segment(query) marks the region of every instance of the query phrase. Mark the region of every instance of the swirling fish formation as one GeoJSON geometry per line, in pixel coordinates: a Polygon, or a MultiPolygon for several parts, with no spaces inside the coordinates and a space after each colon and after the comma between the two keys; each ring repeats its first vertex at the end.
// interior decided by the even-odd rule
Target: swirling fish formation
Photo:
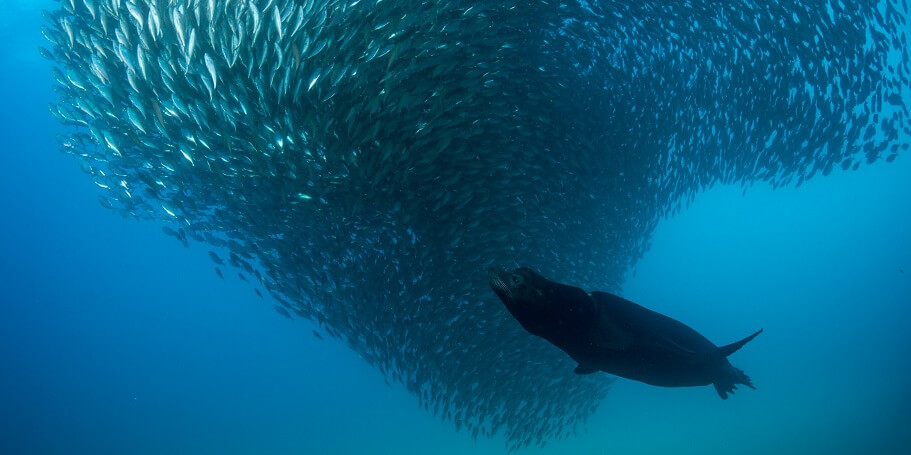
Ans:
{"type": "Polygon", "coordinates": [[[216,265],[230,264],[275,299],[278,312],[316,321],[328,334],[340,338],[391,381],[402,383],[428,410],[477,436],[503,434],[510,449],[572,434],[605,397],[611,380],[603,376],[574,376],[571,362],[550,346],[524,334],[485,286],[485,270],[494,265],[528,264],[583,287],[617,291],[624,273],[645,251],[656,223],[714,183],[798,185],[815,175],[895,157],[908,149],[909,117],[903,94],[908,90],[907,1],[776,2],[509,0],[65,0],[46,16],[45,35],[52,45],[40,51],[52,61],[60,99],[49,109],[68,129],[58,140],[102,189],[101,204],[129,218],[165,220],[167,234],[210,244],[216,265]]]}

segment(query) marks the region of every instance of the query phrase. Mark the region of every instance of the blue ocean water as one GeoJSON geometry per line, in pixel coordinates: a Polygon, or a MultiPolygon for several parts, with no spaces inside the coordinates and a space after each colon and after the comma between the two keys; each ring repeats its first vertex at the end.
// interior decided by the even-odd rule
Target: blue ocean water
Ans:
{"type": "MultiPolygon", "coordinates": [[[[381,375],[336,340],[314,338],[309,322],[283,319],[237,278],[218,279],[202,245],[186,248],[161,233],[160,226],[120,218],[97,204],[97,189],[72,160],[57,151],[54,135],[61,128],[46,110],[54,96],[48,62],[38,56],[40,11],[52,2],[16,0],[8,3],[0,20],[0,93],[5,103],[0,113],[0,208],[0,424],[1,454],[335,454],[504,453],[502,439],[475,441],[420,409],[401,385],[386,386],[381,375]]],[[[620,379],[579,436],[525,453],[704,454],[903,454],[911,448],[911,337],[906,327],[911,321],[911,159],[900,158],[812,180],[797,189],[756,186],[743,195],[739,187],[716,187],[698,196],[690,207],[658,226],[652,247],[628,278],[624,296],[690,324],[718,343],[734,341],[761,327],[766,331],[731,359],[752,377],[759,390],[744,390],[722,402],[711,388],[661,389],[620,379]]]]}

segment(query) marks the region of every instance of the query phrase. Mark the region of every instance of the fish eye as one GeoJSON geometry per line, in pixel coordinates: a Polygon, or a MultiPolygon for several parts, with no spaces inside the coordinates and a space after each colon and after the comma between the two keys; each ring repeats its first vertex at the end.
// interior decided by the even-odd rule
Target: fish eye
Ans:
{"type": "Polygon", "coordinates": [[[516,285],[522,284],[523,279],[520,275],[516,274],[513,274],[511,278],[512,278],[512,282],[515,286],[516,285]]]}

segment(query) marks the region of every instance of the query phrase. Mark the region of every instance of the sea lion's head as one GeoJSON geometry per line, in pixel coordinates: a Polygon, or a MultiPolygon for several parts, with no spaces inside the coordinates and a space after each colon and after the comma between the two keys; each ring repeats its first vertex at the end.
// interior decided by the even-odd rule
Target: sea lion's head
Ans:
{"type": "Polygon", "coordinates": [[[516,320],[528,331],[539,336],[548,337],[556,331],[568,330],[568,326],[580,323],[585,309],[591,305],[588,294],[581,289],[552,281],[525,267],[520,267],[511,272],[493,270],[488,270],[488,280],[490,286],[516,320]]]}
{"type": "Polygon", "coordinates": [[[544,304],[544,286],[548,280],[527,267],[520,267],[511,272],[489,269],[488,274],[488,280],[490,286],[507,308],[518,306],[540,306],[544,304]]]}

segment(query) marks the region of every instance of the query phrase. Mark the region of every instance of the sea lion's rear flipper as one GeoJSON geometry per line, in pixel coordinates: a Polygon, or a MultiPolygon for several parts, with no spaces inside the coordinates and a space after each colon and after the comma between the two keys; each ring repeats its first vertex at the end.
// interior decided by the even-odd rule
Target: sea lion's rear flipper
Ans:
{"type": "MultiPolygon", "coordinates": [[[[733,393],[737,389],[736,385],[741,384],[749,387],[755,389],[750,378],[741,370],[731,365],[727,362],[724,362],[725,366],[718,372],[713,384],[719,396],[723,399],[727,399],[728,395],[733,393]]],[[[754,338],[764,330],[760,330],[749,336],[737,342],[717,348],[718,349],[712,354],[721,358],[725,358],[738,350],[754,338]]]]}
{"type": "Polygon", "coordinates": [[[752,383],[750,378],[741,370],[728,364],[726,368],[721,372],[720,377],[713,382],[714,387],[719,396],[723,399],[727,399],[728,395],[733,393],[737,388],[736,384],[740,384],[745,385],[755,390],[756,388],[752,383]]]}
{"type": "Polygon", "coordinates": [[[574,374],[582,375],[591,374],[601,370],[590,365],[584,365],[580,363],[574,370],[574,374]]]}
{"type": "Polygon", "coordinates": [[[727,357],[729,356],[741,348],[747,343],[757,336],[764,330],[762,328],[753,334],[741,340],[731,344],[719,347],[715,353],[716,354],[721,357],[727,357]]]}

